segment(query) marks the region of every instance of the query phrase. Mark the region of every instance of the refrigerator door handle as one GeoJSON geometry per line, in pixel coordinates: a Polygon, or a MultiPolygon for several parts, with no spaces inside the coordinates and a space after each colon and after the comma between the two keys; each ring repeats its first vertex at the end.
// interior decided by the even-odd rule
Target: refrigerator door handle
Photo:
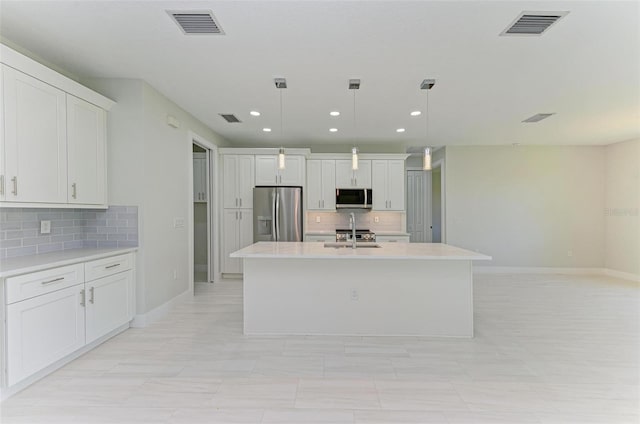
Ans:
{"type": "Polygon", "coordinates": [[[276,227],[275,240],[278,241],[280,237],[279,233],[280,229],[280,224],[279,220],[280,218],[279,214],[280,204],[280,195],[278,191],[276,189],[276,195],[275,212],[274,216],[276,223],[276,227]]]}
{"type": "Polygon", "coordinates": [[[272,230],[271,239],[272,241],[276,241],[276,221],[277,217],[275,214],[277,198],[276,199],[277,194],[275,191],[273,194],[272,208],[271,212],[272,218],[271,223],[272,221],[272,230]]]}

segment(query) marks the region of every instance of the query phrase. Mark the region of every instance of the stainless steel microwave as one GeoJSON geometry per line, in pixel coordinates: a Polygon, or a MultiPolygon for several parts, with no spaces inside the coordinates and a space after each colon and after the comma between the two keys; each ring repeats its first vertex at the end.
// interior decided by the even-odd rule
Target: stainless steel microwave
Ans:
{"type": "Polygon", "coordinates": [[[346,189],[337,188],[336,191],[336,209],[372,209],[372,189],[354,189],[350,188],[346,189]]]}

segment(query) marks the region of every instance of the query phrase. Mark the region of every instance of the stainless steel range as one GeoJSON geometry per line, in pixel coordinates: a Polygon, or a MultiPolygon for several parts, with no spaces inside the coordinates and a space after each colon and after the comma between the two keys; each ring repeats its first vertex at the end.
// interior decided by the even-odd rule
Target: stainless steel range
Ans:
{"type": "MultiPolygon", "coordinates": [[[[356,229],[356,242],[375,242],[376,240],[375,233],[367,229],[356,229]]],[[[336,242],[351,242],[353,237],[351,229],[336,229],[336,242]]]]}

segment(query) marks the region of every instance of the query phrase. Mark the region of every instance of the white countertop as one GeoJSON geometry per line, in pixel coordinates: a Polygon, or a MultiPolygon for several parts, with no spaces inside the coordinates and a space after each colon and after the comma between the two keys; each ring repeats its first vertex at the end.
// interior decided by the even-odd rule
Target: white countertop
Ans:
{"type": "Polygon", "coordinates": [[[286,242],[259,242],[232,253],[230,257],[241,258],[276,258],[299,259],[406,259],[429,260],[492,260],[490,256],[444,244],[434,243],[378,243],[381,248],[325,248],[324,243],[286,242]]]}
{"type": "Polygon", "coordinates": [[[51,268],[73,264],[136,251],[138,248],[120,248],[98,249],[86,248],[88,249],[73,249],[48,253],[44,254],[4,259],[0,260],[0,278],[8,277],[42,270],[51,268]]]}

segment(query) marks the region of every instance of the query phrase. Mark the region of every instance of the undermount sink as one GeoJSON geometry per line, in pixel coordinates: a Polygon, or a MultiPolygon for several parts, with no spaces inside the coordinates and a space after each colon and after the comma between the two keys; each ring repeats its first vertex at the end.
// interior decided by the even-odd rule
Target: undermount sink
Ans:
{"type": "MultiPolygon", "coordinates": [[[[332,248],[336,249],[341,248],[353,248],[352,243],[348,242],[325,242],[324,245],[325,248],[332,248]]],[[[378,248],[382,247],[379,244],[370,242],[362,242],[360,243],[356,243],[356,248],[378,248]]]]}

